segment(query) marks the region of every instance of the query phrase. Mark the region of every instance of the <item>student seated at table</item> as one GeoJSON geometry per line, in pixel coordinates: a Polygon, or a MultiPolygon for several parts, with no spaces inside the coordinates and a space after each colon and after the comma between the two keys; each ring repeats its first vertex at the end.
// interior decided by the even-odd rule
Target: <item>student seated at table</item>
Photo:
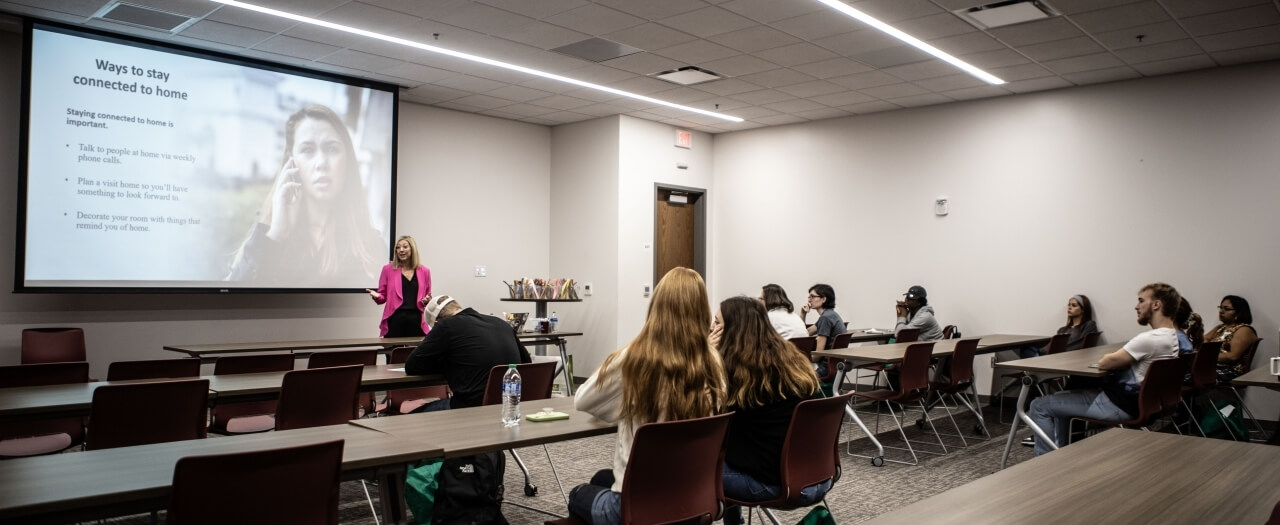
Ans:
{"type": "Polygon", "coordinates": [[[1253,355],[1244,355],[1258,338],[1256,332],[1251,326],[1252,316],[1249,304],[1244,298],[1233,295],[1227,295],[1222,300],[1218,308],[1220,324],[1211,329],[1204,338],[1208,342],[1222,342],[1221,352],[1218,359],[1217,371],[1218,381],[1229,381],[1249,371],[1252,364],[1253,355]]]}
{"type": "MultiPolygon", "coordinates": [[[[773,330],[764,307],[760,302],[741,296],[727,299],[720,304],[717,320],[722,328],[717,346],[721,354],[728,383],[727,409],[735,411],[728,433],[723,482],[725,496],[740,501],[763,501],[775,499],[782,494],[781,459],[783,444],[797,404],[819,395],[819,381],[803,353],[773,330]]],[[[819,501],[831,487],[828,481],[804,489],[805,505],[819,501]]],[[[741,508],[732,506],[725,510],[724,525],[741,524],[741,508]]]]}
{"type": "Polygon", "coordinates": [[[531,356],[519,342],[510,324],[496,317],[480,314],[471,308],[463,308],[458,301],[447,295],[439,295],[428,302],[424,311],[431,329],[418,347],[409,356],[405,364],[406,373],[412,375],[444,373],[453,397],[426,404],[414,412],[481,406],[491,367],[516,363],[531,363],[531,356]]]}
{"type": "MultiPolygon", "coordinates": [[[[1099,370],[1113,372],[1102,390],[1069,390],[1036,399],[1030,404],[1030,416],[1040,429],[1053,438],[1059,447],[1065,446],[1069,439],[1069,420],[1074,417],[1085,417],[1106,421],[1125,421],[1138,414],[1138,392],[1152,360],[1177,358],[1179,346],[1176,323],[1180,294],[1171,286],[1164,283],[1154,283],[1141,288],[1135,309],[1138,323],[1152,328],[1134,337],[1121,348],[1102,357],[1097,364],[1099,370]]],[[[1040,455],[1051,451],[1053,447],[1036,437],[1035,454],[1040,455]]]]}
{"type": "Polygon", "coordinates": [[[895,334],[905,328],[915,328],[920,330],[918,341],[933,341],[942,339],[943,332],[936,318],[933,307],[928,305],[927,291],[921,286],[915,284],[904,294],[905,300],[897,302],[895,306],[896,323],[895,334]]]}
{"type": "MultiPolygon", "coordinates": [[[[1067,305],[1067,315],[1066,324],[1057,330],[1057,334],[1069,334],[1065,350],[1079,350],[1083,345],[1084,339],[1087,334],[1098,331],[1091,303],[1087,296],[1080,293],[1069,298],[1067,305]]],[[[1043,355],[1046,351],[1045,347],[1028,346],[1022,348],[1019,353],[1020,358],[1029,358],[1043,355]]]]}
{"type": "Polygon", "coordinates": [[[783,288],[776,284],[768,284],[763,287],[760,299],[763,303],[768,313],[768,317],[775,331],[784,339],[789,339],[803,337],[810,335],[803,319],[798,318],[794,312],[794,307],[783,288]]]}
{"type": "Polygon", "coordinates": [[[1200,315],[1194,312],[1189,302],[1185,297],[1181,297],[1175,322],[1178,332],[1179,354],[1191,354],[1198,350],[1204,339],[1204,333],[1203,322],[1200,315]]]}
{"type": "MultiPolygon", "coordinates": [[[[592,525],[612,525],[620,522],[622,484],[636,429],[644,423],[701,418],[721,412],[725,401],[725,377],[720,357],[711,344],[708,332],[712,319],[707,291],[700,275],[691,269],[678,267],[668,272],[655,287],[645,323],[639,334],[624,348],[612,353],[575,394],[575,408],[606,421],[619,423],[612,469],[598,471],[587,484],[577,486],[570,492],[568,508],[572,515],[592,525]]],[[[680,475],[677,465],[672,471],[673,476],[680,475]]]]}
{"type": "MultiPolygon", "coordinates": [[[[839,314],[835,312],[836,302],[836,296],[833,288],[826,284],[815,284],[809,290],[806,304],[802,306],[799,316],[802,320],[806,319],[809,312],[815,310],[819,313],[819,317],[815,323],[807,327],[808,335],[816,336],[816,347],[820,349],[830,349],[836,336],[845,332],[845,323],[839,314]]],[[[824,377],[828,374],[827,358],[817,358],[817,376],[824,377]]]]}

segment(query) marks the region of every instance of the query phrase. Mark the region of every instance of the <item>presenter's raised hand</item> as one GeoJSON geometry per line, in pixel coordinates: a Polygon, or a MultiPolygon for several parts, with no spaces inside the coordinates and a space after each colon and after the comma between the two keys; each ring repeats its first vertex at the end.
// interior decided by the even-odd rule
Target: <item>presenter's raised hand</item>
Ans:
{"type": "Polygon", "coordinates": [[[375,300],[379,300],[382,298],[382,294],[380,294],[376,291],[372,289],[366,289],[366,292],[375,300]]]}
{"type": "Polygon", "coordinates": [[[426,305],[431,301],[432,297],[433,296],[429,293],[425,293],[423,298],[418,302],[420,306],[425,308],[426,305]]]}
{"type": "Polygon", "coordinates": [[[283,166],[273,191],[272,204],[271,223],[266,236],[273,240],[279,240],[289,235],[296,224],[301,197],[301,184],[298,180],[298,168],[292,156],[283,166]]]}

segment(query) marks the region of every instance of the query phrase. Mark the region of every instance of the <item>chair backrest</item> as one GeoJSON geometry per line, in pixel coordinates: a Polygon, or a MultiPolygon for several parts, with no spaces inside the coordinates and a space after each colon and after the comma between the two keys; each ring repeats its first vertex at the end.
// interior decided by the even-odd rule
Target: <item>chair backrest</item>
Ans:
{"type": "Polygon", "coordinates": [[[1241,358],[1241,362],[1245,364],[1246,370],[1252,369],[1252,364],[1257,350],[1263,339],[1259,337],[1246,349],[1241,358]]]}
{"type": "Polygon", "coordinates": [[[973,377],[973,363],[979,341],[978,337],[956,341],[951,361],[951,366],[949,374],[952,386],[956,386],[969,383],[973,377]]]}
{"type": "Polygon", "coordinates": [[[807,356],[812,352],[816,350],[816,336],[808,336],[804,337],[791,338],[789,340],[793,345],[807,356]]]}
{"type": "Polygon", "coordinates": [[[920,329],[916,328],[904,328],[895,333],[895,343],[905,343],[914,342],[919,341],[920,329]]]}
{"type": "Polygon", "coordinates": [[[1064,352],[1066,349],[1070,334],[1066,333],[1059,334],[1052,336],[1046,348],[1046,354],[1055,354],[1064,352]]]}
{"type": "Polygon", "coordinates": [[[401,364],[406,363],[409,356],[417,347],[411,346],[401,346],[393,349],[392,350],[388,358],[388,364],[401,364]]]}
{"type": "Polygon", "coordinates": [[[649,524],[672,523],[695,519],[706,525],[718,518],[723,506],[722,474],[725,451],[725,439],[732,412],[715,416],[686,420],[643,424],[636,431],[622,487],[621,510],[622,524],[649,524]],[[671,465],[679,465],[679,475],[672,475],[671,465]]]}
{"type": "Polygon", "coordinates": [[[319,352],[311,354],[308,360],[308,364],[307,368],[311,369],[318,368],[325,368],[350,365],[372,366],[377,364],[377,350],[351,350],[347,351],[319,352]]]}
{"type": "Polygon", "coordinates": [[[928,373],[932,358],[934,342],[924,342],[910,344],[905,351],[899,374],[899,392],[924,391],[928,386],[928,373]]]}
{"type": "Polygon", "coordinates": [[[319,368],[286,372],[282,382],[276,413],[276,430],[283,430],[345,423],[359,417],[359,390],[363,369],[363,365],[349,365],[327,368],[319,368]]]}
{"type": "Polygon", "coordinates": [[[1217,381],[1216,368],[1221,349],[1222,342],[1204,342],[1194,354],[1190,366],[1192,386],[1197,389],[1206,389],[1215,385],[1217,381]]]}
{"type": "Polygon", "coordinates": [[[1098,331],[1094,331],[1086,334],[1083,339],[1081,347],[1082,349],[1087,348],[1091,348],[1097,346],[1102,332],[1098,331]]]}
{"type": "Polygon", "coordinates": [[[844,395],[803,401],[796,406],[783,445],[781,460],[781,475],[785,501],[784,505],[788,507],[798,506],[802,488],[830,479],[838,479],[840,472],[839,438],[845,407],[854,392],[850,392],[844,395]]]}
{"type": "Polygon", "coordinates": [[[955,338],[959,331],[957,325],[946,325],[942,330],[942,339],[950,339],[955,338]]]}
{"type": "Polygon", "coordinates": [[[278,353],[274,354],[246,355],[227,356],[219,357],[214,363],[213,375],[229,375],[251,373],[280,372],[294,370],[295,361],[294,355],[289,353],[278,353]]]}
{"type": "MultiPolygon", "coordinates": [[[[553,361],[517,364],[517,369],[521,376],[521,401],[546,399],[551,396],[557,363],[553,361]]],[[[509,366],[499,365],[490,369],[483,398],[482,405],[500,404],[502,400],[502,379],[509,366]]]]}
{"type": "Polygon", "coordinates": [[[1136,416],[1144,424],[1149,423],[1167,409],[1177,407],[1181,392],[1181,387],[1185,371],[1185,362],[1176,358],[1154,360],[1149,366],[1139,391],[1139,407],[1140,413],[1136,416]]]}
{"type": "Polygon", "coordinates": [[[21,364],[78,361],[87,361],[86,347],[84,334],[82,328],[31,328],[22,330],[21,347],[21,364]]]}
{"type": "Polygon", "coordinates": [[[89,363],[82,362],[64,362],[0,366],[0,388],[52,385],[57,384],[84,383],[89,381],[89,363]]]}
{"type": "Polygon", "coordinates": [[[172,359],[122,361],[110,363],[106,379],[108,381],[179,378],[199,377],[200,375],[201,358],[178,358],[172,359]]]}
{"type": "Polygon", "coordinates": [[[189,379],[184,380],[101,386],[95,389],[84,448],[90,450],[205,438],[206,432],[209,383],[208,379],[189,379]]]}
{"type": "Polygon", "coordinates": [[[225,454],[183,457],[175,464],[171,497],[165,522],[178,525],[242,523],[300,523],[337,525],[338,519],[339,485],[344,443],[339,440],[294,447],[225,454]]]}
{"type": "Polygon", "coordinates": [[[830,349],[847,348],[849,346],[852,334],[846,332],[846,333],[837,334],[834,338],[831,345],[830,349]]]}

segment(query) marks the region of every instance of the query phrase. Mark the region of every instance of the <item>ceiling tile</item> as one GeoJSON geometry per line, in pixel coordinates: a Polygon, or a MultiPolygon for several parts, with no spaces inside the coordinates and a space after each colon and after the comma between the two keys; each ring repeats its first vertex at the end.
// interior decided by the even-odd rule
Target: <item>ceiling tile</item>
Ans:
{"type": "Polygon", "coordinates": [[[1115,50],[1188,38],[1188,35],[1177,22],[1170,21],[1161,23],[1134,27],[1110,32],[1097,33],[1093,35],[1096,39],[1109,49],[1115,50]],[[1141,34],[1141,39],[1137,38],[1141,34]]]}
{"type": "Polygon", "coordinates": [[[822,120],[836,118],[849,117],[851,113],[840,109],[827,107],[829,108],[816,109],[807,111],[796,112],[794,115],[811,120],[822,120]]]}
{"type": "Polygon", "coordinates": [[[794,17],[821,10],[828,9],[816,2],[786,2],[775,0],[733,0],[720,5],[723,8],[757,21],[766,23],[794,17]]]}
{"type": "Polygon", "coordinates": [[[484,94],[517,102],[527,102],[545,98],[553,94],[544,91],[513,85],[509,85],[483,93],[484,94]]]}
{"type": "Polygon", "coordinates": [[[487,34],[501,36],[506,33],[535,22],[533,18],[528,17],[479,3],[471,3],[461,8],[450,12],[435,20],[452,25],[487,34]]]}
{"type": "Polygon", "coordinates": [[[492,80],[466,75],[458,75],[433,82],[434,84],[475,93],[481,93],[497,89],[504,86],[504,83],[492,80]]]}
{"type": "Polygon", "coordinates": [[[654,20],[673,16],[707,6],[704,2],[693,0],[646,0],[642,1],[628,0],[595,0],[596,2],[645,19],[654,20]]]}
{"type": "Polygon", "coordinates": [[[1060,77],[1052,76],[1054,77],[1048,77],[1017,81],[1008,83],[1003,86],[1006,89],[1015,93],[1025,93],[1070,87],[1074,86],[1070,82],[1060,77]]]}
{"type": "Polygon", "coordinates": [[[588,88],[580,88],[578,89],[572,89],[564,92],[561,94],[571,97],[585,99],[595,102],[596,104],[608,102],[619,98],[619,95],[609,93],[588,88]]]}
{"type": "Polygon", "coordinates": [[[701,66],[723,76],[734,77],[752,74],[777,68],[778,66],[772,63],[762,60],[751,55],[744,54],[728,58],[705,63],[701,66]]]}
{"type": "Polygon", "coordinates": [[[855,55],[849,57],[878,68],[884,68],[935,59],[931,56],[911,46],[902,45],[855,55]]]}
{"type": "Polygon", "coordinates": [[[783,114],[774,116],[764,117],[753,119],[757,122],[773,126],[790,124],[803,122],[807,122],[807,120],[801,117],[783,114]]]}
{"type": "Polygon", "coordinates": [[[931,105],[942,104],[954,101],[951,99],[941,94],[930,93],[926,94],[890,99],[894,103],[906,107],[919,107],[931,105]]]}
{"type": "Polygon", "coordinates": [[[753,119],[762,117],[779,115],[779,112],[760,106],[753,106],[735,110],[734,115],[746,119],[753,119]]]}
{"type": "Polygon", "coordinates": [[[1159,61],[1136,64],[1131,66],[1146,76],[1153,76],[1180,72],[1213,67],[1217,65],[1212,58],[1205,54],[1200,54],[1191,56],[1159,61]]]}
{"type": "Polygon", "coordinates": [[[685,63],[649,53],[637,53],[601,62],[603,65],[642,75],[648,75],[678,68],[686,65],[685,63]]]}
{"type": "Polygon", "coordinates": [[[799,39],[786,33],[764,26],[754,26],[743,29],[713,36],[709,40],[746,53],[752,53],[798,42],[799,39]]]}
{"type": "Polygon", "coordinates": [[[647,23],[603,35],[603,38],[648,51],[696,40],[698,38],[655,23],[647,23]]]}
{"type": "Polygon", "coordinates": [[[1051,4],[1054,9],[1060,13],[1070,15],[1090,11],[1109,8],[1124,4],[1137,2],[1142,0],[1051,0],[1051,4]]]}
{"type": "Polygon", "coordinates": [[[1038,64],[1021,64],[1023,65],[1012,66],[1001,68],[994,68],[987,71],[990,73],[1008,82],[1044,77],[1053,75],[1053,73],[1038,64]]]}
{"type": "Polygon", "coordinates": [[[315,17],[326,21],[372,31],[387,32],[389,28],[402,29],[417,22],[420,18],[405,13],[358,2],[349,2],[315,17]]]}
{"type": "Polygon", "coordinates": [[[455,101],[444,102],[435,104],[436,107],[439,107],[467,113],[479,113],[489,108],[482,108],[459,103],[455,101]]]}
{"type": "Polygon", "coordinates": [[[555,52],[547,51],[541,51],[530,55],[519,57],[519,63],[523,66],[548,72],[557,73],[566,73],[594,63],[586,60],[555,52]]]}
{"type": "Polygon", "coordinates": [[[688,64],[693,65],[725,58],[739,54],[737,51],[706,40],[697,40],[657,50],[653,53],[688,64]]]}
{"type": "Polygon", "coordinates": [[[1094,84],[1138,78],[1142,75],[1132,68],[1127,66],[1088,71],[1063,75],[1064,78],[1078,85],[1094,84]]]}
{"type": "Polygon", "coordinates": [[[833,107],[840,107],[865,102],[876,100],[875,98],[855,91],[845,91],[843,92],[830,94],[810,98],[809,100],[833,107]]]}
{"type": "Polygon", "coordinates": [[[319,62],[346,67],[358,70],[374,72],[379,72],[404,62],[390,58],[352,50],[344,49],[319,59],[319,62]]]}
{"type": "Polygon", "coordinates": [[[549,108],[532,104],[516,104],[502,107],[500,111],[516,115],[520,117],[532,117],[557,112],[557,109],[549,108]]]}
{"type": "Polygon", "coordinates": [[[208,41],[189,38],[179,35],[174,35],[168,40],[176,44],[184,45],[200,49],[223,52],[233,54],[238,54],[245,51],[245,47],[224,44],[208,41]]]}
{"type": "Polygon", "coordinates": [[[834,35],[862,29],[867,26],[825,8],[819,11],[771,23],[771,26],[805,40],[814,40],[834,35]]]}
{"type": "Polygon", "coordinates": [[[1176,17],[1188,17],[1221,11],[1229,10],[1261,4],[1268,4],[1273,2],[1267,0],[1161,0],[1162,4],[1176,17]]]}
{"type": "Polygon", "coordinates": [[[815,40],[814,43],[844,56],[853,56],[876,50],[902,46],[902,42],[882,32],[872,29],[845,33],[815,40]]]}
{"type": "Polygon", "coordinates": [[[782,68],[769,71],[742,76],[741,79],[751,83],[771,88],[799,83],[812,80],[815,80],[815,78],[793,70],[782,68]]]}
{"type": "MultiPolygon", "coordinates": [[[[721,96],[714,96],[714,97],[696,102],[700,106],[708,107],[713,111],[729,112],[732,113],[739,109],[751,106],[744,102],[721,96]]],[[[736,114],[732,116],[740,116],[736,114]]]]}
{"type": "Polygon", "coordinates": [[[725,96],[760,90],[762,87],[736,78],[729,78],[695,86],[701,90],[718,95],[725,96]]]}
{"type": "Polygon", "coordinates": [[[500,34],[503,38],[548,50],[591,38],[591,36],[547,23],[534,22],[500,34]]]}
{"type": "Polygon", "coordinates": [[[1206,51],[1213,52],[1271,44],[1280,41],[1280,25],[1267,26],[1195,38],[1206,51]]]}
{"type": "Polygon", "coordinates": [[[584,67],[576,69],[564,75],[575,79],[602,84],[618,82],[635,76],[634,74],[602,65],[596,64],[590,64],[584,67]]]}
{"type": "Polygon", "coordinates": [[[1030,62],[1026,57],[1013,50],[1007,49],[997,50],[965,55],[958,57],[966,62],[981,69],[997,68],[1026,63],[1030,62]]]}
{"type": "Polygon", "coordinates": [[[897,78],[882,71],[872,71],[828,79],[833,82],[855,90],[871,87],[900,83],[901,79],[897,78]]]}
{"type": "Polygon", "coordinates": [[[75,0],[62,2],[52,5],[46,0],[7,0],[13,4],[31,7],[49,11],[75,15],[82,21],[84,17],[89,17],[98,11],[105,3],[101,0],[75,0]]]}
{"type": "MultiPolygon", "coordinates": [[[[851,3],[853,7],[881,21],[890,23],[938,14],[949,14],[944,10],[928,0],[865,0],[851,3]]],[[[900,26],[893,24],[900,29],[906,30],[900,26]]]]}
{"type": "Polygon", "coordinates": [[[900,109],[903,107],[889,102],[881,101],[870,102],[841,107],[841,109],[857,114],[867,114],[900,109]]]}
{"type": "Polygon", "coordinates": [[[821,80],[809,81],[776,88],[778,90],[799,97],[804,98],[841,92],[846,90],[844,86],[821,80]]]}
{"type": "Polygon", "coordinates": [[[428,83],[435,82],[458,74],[453,72],[413,63],[402,62],[378,72],[397,77],[409,79],[428,83]]]}
{"type": "MultiPolygon", "coordinates": [[[[422,18],[440,18],[453,11],[465,8],[471,0],[436,0],[428,2],[417,0],[359,0],[363,4],[368,4],[394,11],[408,14],[422,18]]],[[[327,0],[334,4],[346,4],[351,0],[327,0]]],[[[284,9],[275,5],[281,3],[277,0],[272,0],[273,8],[284,9]]],[[[285,0],[290,2],[305,3],[310,0],[285,0]]]]}
{"type": "Polygon", "coordinates": [[[254,46],[255,50],[309,60],[314,60],[337,51],[341,48],[320,43],[284,36],[275,36],[254,46]]]}
{"type": "Polygon", "coordinates": [[[704,38],[753,26],[756,22],[718,7],[706,7],[698,10],[658,20],[658,23],[690,34],[704,38]]]}
{"type": "Polygon", "coordinates": [[[976,32],[931,40],[928,43],[943,51],[956,56],[981,52],[1007,49],[1007,46],[984,33],[976,32]]]}
{"type": "Polygon", "coordinates": [[[1265,4],[1246,8],[1220,12],[1188,18],[1181,21],[1189,33],[1198,36],[1221,33],[1270,25],[1280,24],[1280,8],[1274,5],[1265,4]]]}
{"type": "Polygon", "coordinates": [[[927,90],[909,83],[899,83],[861,89],[859,91],[865,94],[882,99],[893,99],[910,96],[929,94],[927,90]]]}
{"type": "Polygon", "coordinates": [[[716,95],[691,87],[682,86],[658,93],[652,96],[665,101],[688,105],[698,101],[705,100],[715,97],[716,95]]]}
{"type": "Polygon", "coordinates": [[[909,35],[922,40],[927,40],[977,32],[975,27],[950,13],[941,13],[934,15],[902,21],[894,25],[896,27],[909,35]]]}
{"type": "Polygon", "coordinates": [[[1271,44],[1266,45],[1215,52],[1210,54],[1214,60],[1223,65],[1228,65],[1276,59],[1280,58],[1280,44],[1271,44]]]}
{"type": "Polygon", "coordinates": [[[1101,53],[1099,54],[1082,56],[1046,62],[1041,64],[1060,75],[1098,69],[1110,68],[1124,65],[1122,61],[1113,55],[1108,53],[1101,53]]]}
{"type": "Polygon", "coordinates": [[[607,85],[613,88],[638,94],[647,95],[672,89],[674,84],[655,78],[640,76],[607,85]]]}
{"type": "Polygon", "coordinates": [[[425,84],[406,91],[409,94],[417,98],[431,101],[430,103],[455,99],[470,95],[470,92],[432,84],[425,84]]]}
{"type": "Polygon", "coordinates": [[[838,77],[872,70],[873,68],[864,64],[844,58],[833,58],[828,60],[795,66],[791,69],[822,79],[838,77]]]}
{"type": "Polygon", "coordinates": [[[796,98],[780,91],[766,89],[758,91],[737,94],[730,96],[730,98],[756,105],[760,105],[784,101],[796,98]]]}
{"type": "Polygon", "coordinates": [[[569,29],[591,35],[599,35],[619,31],[626,28],[642,24],[646,20],[596,4],[588,4],[583,6],[545,18],[545,21],[569,29]]]}
{"type": "Polygon", "coordinates": [[[1081,31],[1061,16],[1048,19],[992,29],[988,32],[1007,44],[1015,47],[1082,36],[1081,31]]]}
{"type": "Polygon", "coordinates": [[[985,82],[971,75],[962,73],[953,75],[916,81],[915,80],[914,84],[930,91],[940,93],[951,91],[959,89],[987,85],[985,82]]]}
{"type": "Polygon", "coordinates": [[[273,33],[266,32],[239,26],[204,20],[187,27],[180,34],[186,37],[215,42],[246,48],[252,47],[256,44],[274,36],[273,33]]]}
{"type": "Polygon", "coordinates": [[[765,104],[763,107],[784,113],[793,113],[818,109],[830,109],[825,106],[805,99],[797,99],[769,104],[765,104]]]}
{"type": "Polygon", "coordinates": [[[199,0],[130,0],[129,3],[144,6],[152,7],[169,12],[196,18],[203,17],[219,6],[210,2],[199,0]]]}
{"type": "Polygon", "coordinates": [[[298,22],[283,18],[229,6],[223,6],[204,18],[205,21],[213,21],[276,33],[284,31],[297,24],[298,22]]]}
{"type": "Polygon", "coordinates": [[[1134,3],[1106,9],[1097,10],[1070,16],[1070,18],[1082,27],[1086,32],[1104,32],[1168,21],[1171,19],[1168,13],[1156,2],[1152,0],[1134,3]]]}
{"type": "MultiPolygon", "coordinates": [[[[588,0],[540,0],[536,1],[522,0],[476,0],[489,5],[537,19],[541,19],[589,4],[588,0]]],[[[437,1],[427,2],[420,0],[399,0],[418,4],[431,4],[437,1]]]]}
{"type": "Polygon", "coordinates": [[[1011,93],[999,86],[989,85],[980,86],[944,92],[943,94],[955,100],[971,100],[1006,95],[1011,93]]]}
{"type": "Polygon", "coordinates": [[[1078,56],[1100,53],[1106,51],[1103,47],[1097,44],[1092,38],[1083,36],[1067,39],[1024,46],[1018,48],[1018,50],[1035,61],[1042,62],[1078,56]]]}
{"type": "Polygon", "coordinates": [[[529,101],[530,103],[559,110],[569,110],[580,107],[594,105],[593,101],[562,95],[554,95],[545,98],[529,101]]]}
{"type": "Polygon", "coordinates": [[[1156,61],[1194,55],[1203,54],[1201,49],[1191,38],[1170,42],[1130,48],[1118,51],[1115,54],[1125,61],[1131,63],[1138,63],[1156,61]]]}
{"type": "Polygon", "coordinates": [[[838,55],[830,51],[809,43],[799,43],[755,53],[755,55],[770,62],[786,67],[820,61],[837,57],[838,55]]]}
{"type": "MultiPolygon", "coordinates": [[[[560,112],[540,115],[536,118],[553,121],[559,124],[564,124],[590,120],[598,117],[594,115],[589,115],[577,112],[562,111],[560,112]]],[[[599,116],[608,116],[616,113],[616,111],[609,111],[599,116]]]]}
{"type": "Polygon", "coordinates": [[[953,74],[960,70],[954,66],[940,60],[935,59],[899,66],[884,68],[885,72],[907,81],[912,81],[930,78],[934,78],[953,74]]]}

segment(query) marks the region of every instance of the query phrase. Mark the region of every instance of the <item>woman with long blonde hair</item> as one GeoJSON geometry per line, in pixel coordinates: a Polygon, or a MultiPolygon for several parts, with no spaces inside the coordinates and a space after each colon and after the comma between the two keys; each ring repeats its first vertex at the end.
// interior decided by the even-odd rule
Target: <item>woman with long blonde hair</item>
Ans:
{"type": "MultiPolygon", "coordinates": [[[[777,498],[782,493],[781,462],[782,449],[796,404],[820,395],[819,380],[804,354],[775,331],[763,303],[740,295],[721,302],[716,321],[721,327],[718,347],[722,356],[727,380],[727,409],[735,411],[728,435],[723,480],[725,496],[740,501],[763,501],[777,498]]],[[[829,489],[832,484],[828,481],[804,489],[802,493],[808,502],[817,502],[829,489]]],[[[740,509],[735,506],[726,509],[724,520],[727,525],[741,523],[740,509]]]]}
{"type": "Polygon", "coordinates": [[[380,337],[404,337],[425,336],[430,330],[424,311],[425,305],[432,299],[430,270],[421,263],[416,242],[411,236],[400,236],[395,245],[394,258],[381,271],[377,289],[365,289],[375,303],[384,306],[379,329],[380,337]]]}
{"type": "Polygon", "coordinates": [[[611,525],[620,522],[620,493],[635,430],[644,423],[690,419],[709,416],[722,411],[725,403],[725,377],[719,355],[709,341],[708,329],[711,324],[710,304],[704,281],[698,273],[687,268],[677,267],[668,272],[655,287],[645,323],[639,334],[625,347],[608,356],[598,370],[576,393],[574,407],[606,421],[619,423],[612,470],[600,470],[589,483],[574,488],[569,497],[569,513],[593,525],[611,525]]]}

